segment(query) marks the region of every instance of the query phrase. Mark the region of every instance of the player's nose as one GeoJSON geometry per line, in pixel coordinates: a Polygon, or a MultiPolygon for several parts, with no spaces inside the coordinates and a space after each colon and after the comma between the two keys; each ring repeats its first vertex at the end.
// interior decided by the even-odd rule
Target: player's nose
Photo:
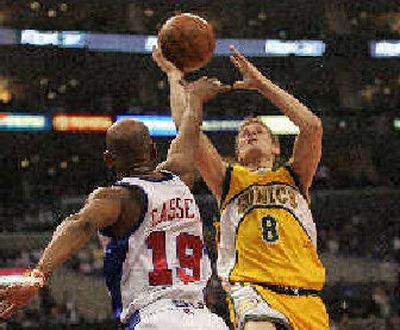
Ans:
{"type": "Polygon", "coordinates": [[[257,130],[252,130],[250,131],[249,132],[249,137],[251,138],[255,138],[257,135],[257,130]]]}

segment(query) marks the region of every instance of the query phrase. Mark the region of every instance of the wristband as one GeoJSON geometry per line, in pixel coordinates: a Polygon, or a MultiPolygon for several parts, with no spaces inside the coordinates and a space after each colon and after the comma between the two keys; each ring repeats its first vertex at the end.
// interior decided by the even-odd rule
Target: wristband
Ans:
{"type": "Polygon", "coordinates": [[[39,279],[39,283],[40,287],[43,287],[45,285],[46,281],[47,280],[45,275],[41,271],[37,269],[33,269],[30,273],[30,277],[31,276],[35,278],[39,279]]]}

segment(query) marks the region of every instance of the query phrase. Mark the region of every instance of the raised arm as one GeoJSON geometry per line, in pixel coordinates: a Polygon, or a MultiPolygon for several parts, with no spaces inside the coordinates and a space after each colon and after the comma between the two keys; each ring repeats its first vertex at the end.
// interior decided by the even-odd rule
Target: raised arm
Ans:
{"type": "Polygon", "coordinates": [[[115,223],[119,217],[121,206],[121,200],[122,188],[102,188],[98,189],[91,194],[84,206],[79,212],[68,217],[58,226],[54,233],[51,241],[46,248],[36,268],[26,279],[33,279],[24,283],[14,285],[0,291],[0,318],[8,318],[13,315],[16,311],[29,303],[36,294],[40,287],[44,285],[45,280],[50,276],[55,269],[72,256],[86,244],[95,234],[100,229],[111,225],[115,223]]]}
{"type": "MultiPolygon", "coordinates": [[[[199,139],[199,144],[198,151],[196,155],[196,166],[200,173],[203,179],[210,190],[213,194],[219,204],[220,204],[223,191],[223,182],[224,182],[227,165],[223,160],[221,156],[215,147],[209,139],[205,134],[201,132],[199,139]]],[[[201,105],[202,103],[201,99],[193,99],[193,102],[199,102],[201,105]]]]}
{"type": "MultiPolygon", "coordinates": [[[[220,93],[231,90],[231,86],[224,85],[215,79],[202,78],[196,82],[182,85],[183,73],[163,57],[160,50],[156,49],[153,52],[153,58],[162,71],[167,74],[170,85],[170,102],[171,112],[177,127],[181,127],[181,122],[182,114],[186,106],[186,93],[184,85],[186,85],[186,89],[191,89],[192,96],[189,101],[192,102],[190,106],[196,109],[202,109],[205,102],[206,102],[220,93]]],[[[198,146],[195,155],[196,166],[207,185],[219,202],[222,194],[222,186],[225,175],[226,166],[218,152],[204,133],[200,132],[198,146]]]]}
{"type": "Polygon", "coordinates": [[[282,111],[293,123],[299,127],[300,132],[296,139],[293,149],[292,157],[290,161],[293,169],[299,179],[302,191],[307,195],[317,168],[321,155],[322,127],[320,119],[315,115],[303,104],[296,98],[279,87],[262,75],[260,71],[232,46],[233,55],[231,58],[232,63],[240,70],[243,76],[243,80],[235,83],[233,88],[240,89],[252,89],[256,90],[282,111]]]}
{"type": "Polygon", "coordinates": [[[166,169],[180,176],[180,177],[190,188],[193,184],[194,180],[194,173],[195,169],[194,164],[198,145],[200,128],[202,120],[202,107],[196,106],[188,100],[191,98],[191,93],[185,93],[185,110],[181,113],[180,120],[180,125],[177,137],[172,141],[168,151],[167,160],[159,165],[156,169],[166,169]]]}

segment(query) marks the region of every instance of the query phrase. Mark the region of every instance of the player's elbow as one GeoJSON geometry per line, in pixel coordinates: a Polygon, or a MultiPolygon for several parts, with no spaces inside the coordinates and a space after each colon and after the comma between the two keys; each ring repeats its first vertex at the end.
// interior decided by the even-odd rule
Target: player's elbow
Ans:
{"type": "Polygon", "coordinates": [[[316,116],[314,114],[307,124],[305,129],[308,134],[317,137],[322,137],[323,132],[323,128],[322,121],[316,116]]]}
{"type": "Polygon", "coordinates": [[[323,127],[321,119],[317,117],[315,117],[313,122],[312,124],[312,128],[315,133],[315,134],[320,135],[322,136],[323,132],[323,127]]]}
{"type": "Polygon", "coordinates": [[[95,234],[97,230],[97,228],[94,223],[94,222],[87,218],[83,218],[85,219],[81,219],[75,223],[75,225],[74,232],[75,230],[77,234],[85,236],[91,236],[95,234]]]}

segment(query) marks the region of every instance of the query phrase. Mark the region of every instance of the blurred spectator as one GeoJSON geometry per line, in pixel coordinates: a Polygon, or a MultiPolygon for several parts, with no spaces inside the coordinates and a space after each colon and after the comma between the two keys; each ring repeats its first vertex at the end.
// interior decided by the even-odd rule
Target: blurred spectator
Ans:
{"type": "Polygon", "coordinates": [[[372,300],[375,305],[375,315],[378,317],[383,318],[385,319],[389,317],[391,313],[391,308],[389,298],[384,287],[380,286],[377,286],[374,290],[372,294],[372,300]]]}

